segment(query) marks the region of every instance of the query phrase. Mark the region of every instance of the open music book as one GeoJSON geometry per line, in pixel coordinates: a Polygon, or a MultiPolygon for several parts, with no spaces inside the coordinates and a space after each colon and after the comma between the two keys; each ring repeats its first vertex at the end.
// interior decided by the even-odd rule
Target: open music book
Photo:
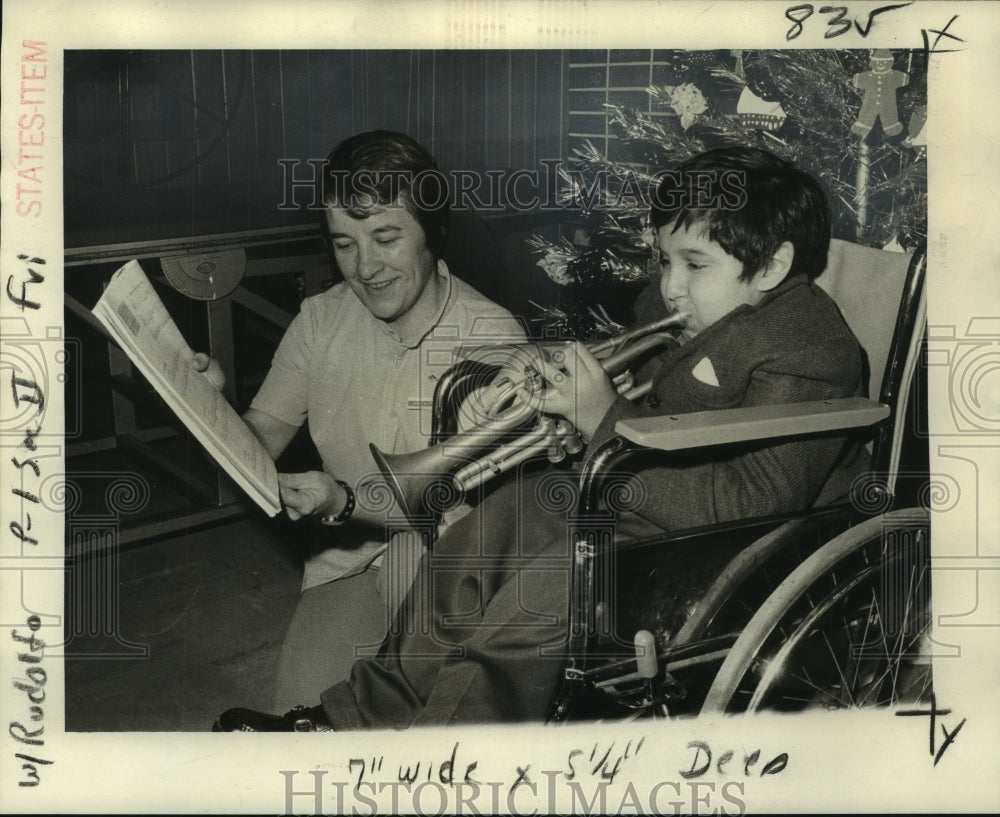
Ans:
{"type": "Polygon", "coordinates": [[[132,260],[116,271],[93,312],[149,382],[226,473],[271,517],[281,510],[276,469],[273,461],[255,435],[218,390],[200,373],[192,369],[190,363],[194,355],[137,261],[132,260]]]}

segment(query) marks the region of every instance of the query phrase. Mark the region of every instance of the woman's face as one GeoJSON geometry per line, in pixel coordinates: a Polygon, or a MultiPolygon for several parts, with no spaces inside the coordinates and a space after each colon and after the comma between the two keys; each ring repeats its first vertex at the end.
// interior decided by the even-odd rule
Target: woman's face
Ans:
{"type": "Polygon", "coordinates": [[[437,261],[427,244],[425,233],[417,220],[400,201],[390,205],[376,205],[367,210],[366,218],[357,218],[338,205],[327,206],[326,222],[338,266],[347,283],[374,316],[389,323],[405,318],[426,294],[428,283],[436,273],[437,261]]]}

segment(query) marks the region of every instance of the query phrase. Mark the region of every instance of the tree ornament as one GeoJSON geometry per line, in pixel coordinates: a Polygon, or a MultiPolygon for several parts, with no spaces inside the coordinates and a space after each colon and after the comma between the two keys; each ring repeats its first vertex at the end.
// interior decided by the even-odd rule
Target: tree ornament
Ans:
{"type": "Polygon", "coordinates": [[[883,130],[886,136],[895,136],[903,131],[903,126],[898,117],[896,91],[909,83],[909,76],[905,72],[892,69],[894,58],[889,49],[874,49],[870,61],[871,70],[853,75],[853,86],[864,93],[862,105],[857,121],[852,125],[851,132],[865,137],[871,130],[876,120],[881,119],[883,130]]]}
{"type": "Polygon", "coordinates": [[[692,83],[684,83],[676,86],[666,86],[662,89],[668,94],[668,104],[679,116],[682,129],[687,130],[693,124],[697,117],[705,112],[708,108],[707,100],[699,88],[692,83]]]}
{"type": "Polygon", "coordinates": [[[542,256],[535,264],[541,267],[552,281],[562,286],[573,283],[574,279],[567,270],[570,262],[579,257],[581,251],[563,238],[559,243],[554,244],[539,236],[535,235],[527,241],[533,252],[537,253],[542,256]]]}
{"type": "Polygon", "coordinates": [[[662,61],[671,69],[675,81],[683,82],[695,79],[703,69],[715,63],[719,59],[716,51],[670,51],[661,56],[662,61]]]}
{"type": "Polygon", "coordinates": [[[536,264],[543,269],[552,281],[561,285],[566,285],[572,282],[572,278],[567,272],[567,261],[561,254],[555,251],[549,251],[536,264]]]}
{"type": "Polygon", "coordinates": [[[766,52],[761,52],[749,57],[745,51],[741,58],[741,63],[743,70],[743,77],[746,84],[757,97],[769,102],[776,102],[781,100],[781,93],[775,81],[771,65],[766,52]]]}
{"type": "Polygon", "coordinates": [[[784,122],[787,116],[780,103],[765,101],[752,92],[748,87],[744,87],[737,102],[736,112],[740,122],[746,127],[757,128],[770,132],[776,131],[784,122]]]}

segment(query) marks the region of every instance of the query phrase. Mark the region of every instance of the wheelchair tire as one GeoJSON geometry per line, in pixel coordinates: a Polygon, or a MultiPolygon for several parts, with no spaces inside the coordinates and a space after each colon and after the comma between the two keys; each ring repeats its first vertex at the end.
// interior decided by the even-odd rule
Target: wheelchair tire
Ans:
{"type": "Polygon", "coordinates": [[[924,700],[930,689],[930,664],[926,652],[930,622],[929,513],[920,508],[894,511],[864,521],[829,541],[801,564],[774,591],[747,624],[717,673],[700,712],[704,714],[876,706],[924,700]]]}
{"type": "MultiPolygon", "coordinates": [[[[739,607],[744,609],[744,621],[749,620],[756,608],[749,605],[753,602],[744,599],[745,591],[749,584],[772,577],[760,575],[762,571],[768,569],[774,556],[791,550],[795,543],[806,538],[810,519],[796,519],[785,523],[757,539],[735,556],[717,577],[672,641],[671,646],[682,646],[705,637],[722,610],[739,607]]],[[[780,575],[771,584],[777,584],[784,577],[780,575]]]]}

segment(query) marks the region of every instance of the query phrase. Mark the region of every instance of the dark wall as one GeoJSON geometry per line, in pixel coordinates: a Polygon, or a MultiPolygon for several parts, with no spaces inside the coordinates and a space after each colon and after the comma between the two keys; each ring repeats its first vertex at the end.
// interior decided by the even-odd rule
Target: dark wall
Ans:
{"type": "MultiPolygon", "coordinates": [[[[538,161],[565,156],[563,53],[548,51],[74,51],[65,57],[65,227],[67,248],[266,229],[313,222],[308,189],[294,191],[300,207],[279,208],[288,195],[280,159],[299,160],[298,179],[311,177],[308,158],[323,159],[338,141],[360,130],[384,128],[406,131],[431,150],[444,171],[541,169],[538,161]]],[[[493,213],[485,224],[478,214],[458,214],[450,260],[457,271],[489,295],[519,311],[532,308],[526,302],[554,296],[523,242],[544,220],[499,218],[493,213]]]]}
{"type": "MultiPolygon", "coordinates": [[[[287,195],[279,159],[299,160],[299,179],[313,173],[306,160],[324,158],[338,141],[361,130],[384,128],[407,132],[431,150],[443,170],[498,171],[541,169],[539,161],[566,156],[562,51],[70,51],[65,54],[64,181],[66,248],[77,248],[244,232],[315,223],[308,190],[297,191],[302,207],[278,208],[287,195]]],[[[528,319],[538,314],[531,303],[554,304],[566,294],[538,269],[525,241],[533,232],[558,237],[562,214],[455,212],[447,259],[452,270],[495,300],[528,319]]],[[[112,433],[107,358],[100,336],[69,314],[66,331],[87,342],[83,375],[69,391],[90,396],[75,402],[88,414],[77,423],[86,439],[112,433]]],[[[119,262],[69,266],[66,275],[66,291],[90,308],[119,262]]],[[[160,292],[194,344],[204,349],[204,305],[174,296],[164,284],[160,292]]],[[[245,281],[246,285],[283,309],[294,311],[301,293],[292,275],[245,281]]],[[[276,342],[259,350],[237,320],[237,350],[265,366],[276,342]]],[[[165,423],[162,412],[139,414],[144,425],[165,423]]],[[[152,275],[159,271],[154,258],[142,262],[152,275]]]]}

